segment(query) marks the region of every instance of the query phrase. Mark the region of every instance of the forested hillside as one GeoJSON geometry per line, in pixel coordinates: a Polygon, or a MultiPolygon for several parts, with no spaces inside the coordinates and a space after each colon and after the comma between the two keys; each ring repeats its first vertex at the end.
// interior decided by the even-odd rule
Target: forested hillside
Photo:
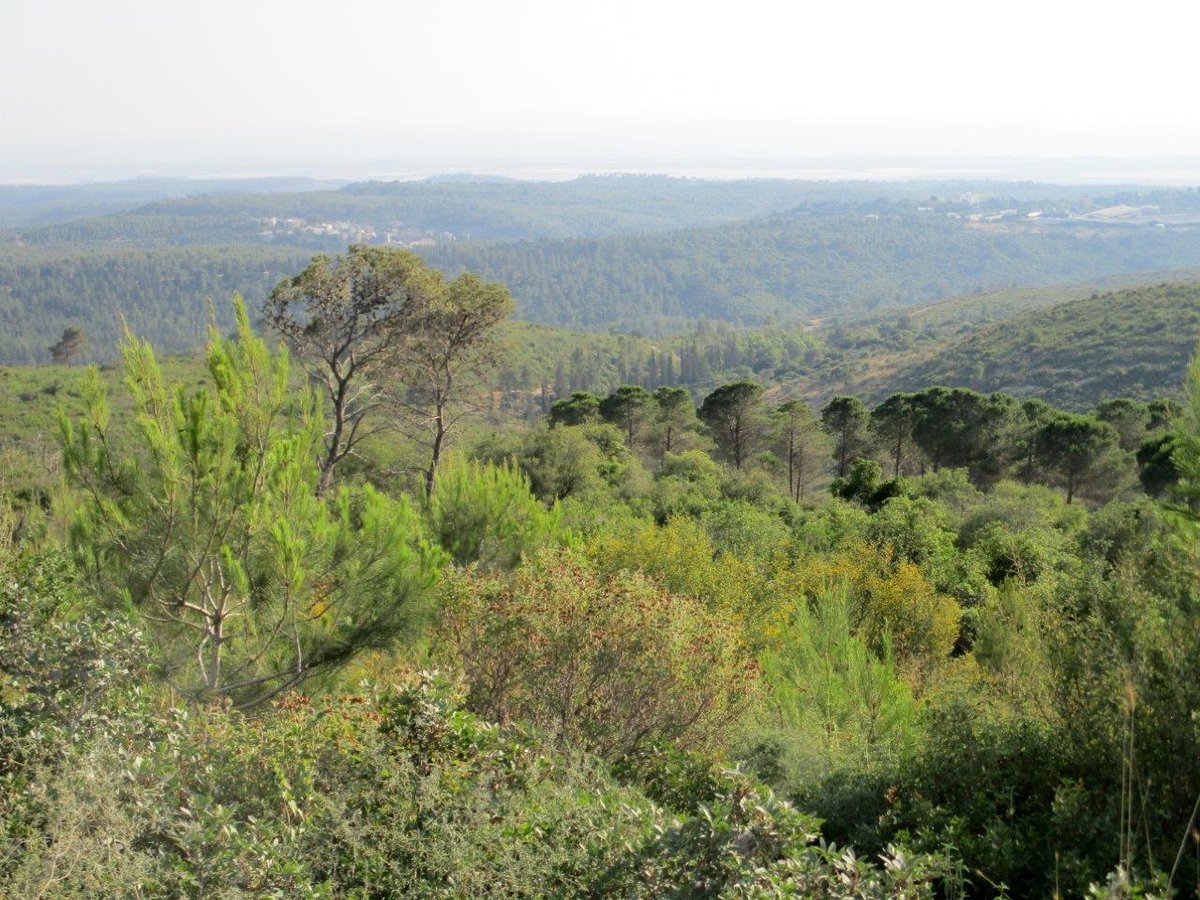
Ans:
{"type": "MultiPolygon", "coordinates": [[[[690,332],[701,320],[800,329],[815,317],[851,327],[853,319],[961,294],[1025,288],[1200,265],[1200,230],[1184,224],[1160,228],[1097,225],[1079,216],[1110,202],[1186,213],[1197,205],[1195,191],[1078,188],[981,182],[833,183],[772,180],[725,182],[655,176],[587,177],[565,182],[474,180],[468,177],[418,182],[362,182],[331,190],[273,190],[291,182],[247,183],[235,192],[222,182],[196,182],[223,192],[161,199],[124,211],[8,230],[0,246],[0,364],[40,361],[66,328],[80,328],[91,337],[88,359],[107,358],[122,314],[163,347],[180,351],[212,299],[239,289],[256,308],[279,274],[316,252],[338,253],[353,243],[408,245],[449,274],[470,270],[510,285],[520,319],[567,328],[666,336],[690,332]]],[[[72,189],[14,189],[6,195],[12,222],[61,217],[95,202],[129,203],[132,198],[183,189],[177,180],[72,189]]],[[[848,337],[841,331],[827,343],[842,356],[818,372],[811,357],[794,374],[851,384],[866,373],[850,358],[869,342],[869,328],[897,333],[886,317],[848,337]]],[[[709,360],[712,370],[748,365],[754,371],[770,366],[709,360]]]]}
{"type": "Polygon", "coordinates": [[[1038,202],[1081,204],[1083,209],[1116,202],[1151,202],[1191,208],[1196,198],[1187,191],[1165,191],[1166,196],[1113,186],[1092,188],[979,181],[831,182],[766,179],[720,181],[660,176],[606,175],[554,182],[464,176],[412,181],[366,181],[320,191],[321,183],[282,179],[249,179],[233,182],[168,179],[81,186],[0,188],[0,225],[21,226],[20,237],[30,243],[133,241],[148,243],[228,243],[241,237],[332,248],[337,238],[263,223],[270,218],[299,218],[308,225],[340,221],[364,229],[395,232],[410,238],[425,236],[506,240],[602,236],[679,229],[757,217],[802,207],[821,212],[886,210],[898,203],[908,210],[925,203],[966,212],[973,207],[959,198],[966,193],[987,198],[988,209],[1038,202]],[[78,220],[46,228],[33,227],[40,223],[62,222],[69,217],[78,220]]]}
{"type": "MultiPolygon", "coordinates": [[[[903,310],[884,309],[867,315],[844,312],[812,322],[751,328],[704,322],[656,339],[578,332],[518,322],[505,327],[511,353],[496,374],[495,387],[511,396],[511,409],[531,414],[575,390],[607,392],[623,382],[657,386],[678,382],[695,391],[707,391],[722,379],[751,376],[818,402],[845,391],[876,400],[898,390],[944,382],[1045,398],[1070,408],[1085,408],[1112,392],[1148,399],[1176,391],[1178,368],[1196,336],[1196,288],[1186,283],[1113,293],[1094,281],[1083,285],[987,292],[903,310]]],[[[43,362],[66,329],[82,327],[88,340],[74,361],[111,361],[125,316],[135,331],[152,334],[165,352],[191,352],[214,310],[222,328],[230,324],[224,304],[211,302],[237,290],[256,311],[280,278],[307,262],[308,251],[287,248],[191,247],[61,253],[50,248],[0,247],[0,364],[43,362]]],[[[1138,281],[1132,276],[1112,276],[1111,285],[1138,281]]]]}
{"type": "Polygon", "coordinates": [[[1038,397],[1071,409],[1086,409],[1106,396],[1125,396],[1146,400],[1178,390],[1180,372],[1200,338],[1200,283],[1170,283],[1100,294],[1023,314],[1005,322],[985,327],[963,340],[937,352],[929,359],[872,383],[865,392],[872,396],[934,384],[956,384],[987,392],[1001,391],[1023,397],[1038,397]]]}
{"type": "MultiPolygon", "coordinates": [[[[20,239],[33,244],[124,241],[147,244],[257,242],[285,243],[315,248],[338,249],[346,242],[340,233],[326,234],[312,226],[333,223],[383,236],[390,232],[399,240],[434,238],[438,240],[523,240],[656,232],[755,217],[808,205],[835,209],[883,200],[884,204],[922,196],[926,185],[902,186],[865,183],[837,184],[774,180],[726,182],[656,176],[592,176],[557,183],[462,178],[396,182],[359,182],[334,190],[294,192],[194,192],[194,196],[165,198],[109,215],[95,215],[41,228],[22,228],[20,239]],[[295,219],[303,223],[280,223],[271,219],[295,219]]],[[[11,211],[9,220],[33,225],[41,213],[37,193],[13,195],[14,208],[21,199],[28,205],[11,211]]]]}
{"type": "Polygon", "coordinates": [[[1177,395],[1180,388],[1179,370],[1200,337],[1200,281],[1174,281],[1114,290],[1120,278],[1105,291],[1096,283],[970,295],[912,309],[822,321],[816,326],[742,328],[708,323],[663,339],[582,333],[514,322],[511,362],[500,370],[496,384],[501,391],[537,390],[544,383],[551,399],[579,390],[607,393],[623,382],[650,387],[679,383],[700,395],[724,381],[749,377],[777,391],[821,405],[837,394],[854,394],[874,403],[900,390],[919,390],[933,384],[964,385],[983,392],[1001,391],[1020,397],[1039,397],[1071,410],[1086,410],[1108,396],[1126,396],[1145,401],[1177,395]]]}
{"type": "Polygon", "coordinates": [[[508,283],[518,303],[519,316],[530,320],[585,329],[618,328],[664,333],[700,317],[749,324],[829,313],[859,312],[918,304],[969,291],[1044,285],[1117,273],[1200,265],[1200,231],[1129,230],[1108,232],[988,230],[943,217],[897,213],[878,216],[796,214],[660,235],[546,242],[440,245],[425,252],[430,262],[447,271],[473,270],[508,283]]]}
{"type": "Polygon", "coordinates": [[[82,361],[109,361],[114,357],[123,319],[137,332],[152,335],[164,350],[193,350],[213,313],[223,328],[231,325],[226,297],[239,291],[256,310],[277,282],[308,260],[306,252],[291,248],[198,246],[148,249],[71,250],[0,245],[0,364],[40,363],[49,359],[48,349],[67,328],[80,327],[88,334],[88,346],[77,358],[82,361]]]}
{"type": "MultiPolygon", "coordinates": [[[[953,220],[897,214],[873,219],[856,216],[792,215],[679,232],[598,239],[494,244],[456,243],[423,249],[431,263],[453,274],[468,268],[512,285],[519,319],[573,328],[636,331],[659,335],[688,330],[698,320],[721,320],[745,326],[781,322],[799,325],[811,317],[835,314],[841,319],[977,290],[1045,285],[1109,274],[1159,270],[1200,264],[1200,232],[1136,230],[1089,233],[988,232],[953,220]]],[[[206,315],[208,300],[240,289],[255,306],[280,276],[316,251],[287,246],[194,246],[134,248],[123,242],[85,251],[77,245],[0,246],[0,363],[38,361],[66,327],[81,327],[95,338],[93,346],[111,348],[119,313],[136,322],[165,347],[185,349],[179,338],[206,315]]]]}

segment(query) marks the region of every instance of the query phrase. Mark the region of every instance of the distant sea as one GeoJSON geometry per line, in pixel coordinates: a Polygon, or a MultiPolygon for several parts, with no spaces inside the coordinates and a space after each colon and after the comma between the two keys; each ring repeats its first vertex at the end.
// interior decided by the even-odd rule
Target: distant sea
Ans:
{"type": "Polygon", "coordinates": [[[414,180],[449,174],[502,177],[526,180],[567,180],[590,174],[651,174],[719,180],[760,179],[910,181],[971,180],[1073,184],[1129,184],[1200,187],[1200,157],[1027,157],[956,157],[932,158],[864,156],[860,157],[738,158],[584,158],[551,160],[500,158],[442,157],[355,159],[322,158],[286,159],[230,159],[207,162],[103,163],[60,164],[34,171],[0,165],[0,184],[62,184],[170,176],[216,178],[291,176],[344,180],[414,180]]]}
{"type": "Polygon", "coordinates": [[[929,181],[952,180],[1021,181],[1072,184],[1145,184],[1200,187],[1200,160],[1102,159],[1075,160],[1057,159],[1025,159],[773,160],[640,160],[597,162],[589,166],[571,165],[523,165],[501,170],[478,169],[475,174],[494,174],[530,180],[555,180],[575,178],[583,174],[655,174],[706,179],[732,180],[757,178],[826,181],[929,181]]]}

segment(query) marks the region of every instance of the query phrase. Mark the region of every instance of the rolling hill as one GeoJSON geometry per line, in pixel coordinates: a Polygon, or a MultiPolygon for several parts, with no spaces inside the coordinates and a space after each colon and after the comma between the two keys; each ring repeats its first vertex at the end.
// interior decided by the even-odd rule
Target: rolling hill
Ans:
{"type": "Polygon", "coordinates": [[[1115,274],[1200,266],[1200,230],[1038,228],[1021,226],[993,229],[930,213],[896,212],[878,214],[799,212],[670,233],[555,241],[443,244],[424,253],[433,265],[452,273],[467,270],[507,283],[518,302],[520,318],[572,328],[670,333],[700,318],[753,326],[819,315],[855,313],[921,304],[969,292],[1051,285],[1115,274]]]}
{"type": "Polygon", "coordinates": [[[260,193],[287,192],[291,193],[335,187],[328,182],[298,177],[260,177],[217,179],[160,177],[98,183],[33,185],[0,185],[0,228],[29,228],[89,217],[109,215],[166,199],[204,194],[253,192],[260,193]]]}
{"type": "Polygon", "coordinates": [[[1100,293],[994,323],[908,367],[864,383],[862,394],[876,399],[898,390],[912,390],[935,384],[962,386],[985,392],[1001,391],[1021,397],[1039,397],[1067,409],[1086,410],[1103,398],[1125,396],[1145,400],[1178,393],[1188,361],[1200,337],[1200,282],[1163,283],[1145,287],[1100,293]]]}
{"type": "MultiPolygon", "coordinates": [[[[692,331],[699,322],[720,322],[741,328],[806,330],[819,323],[828,354],[805,346],[802,364],[772,351],[766,369],[835,390],[912,367],[932,351],[985,323],[1065,296],[1057,285],[1200,266],[1200,227],[1101,227],[1066,218],[1049,225],[1020,211],[991,223],[954,183],[873,184],[772,181],[716,182],[654,176],[616,176],[553,183],[449,179],[421,182],[361,182],[333,190],[225,193],[164,199],[113,215],[96,216],[0,234],[0,364],[46,361],[48,348],[67,327],[82,327],[92,336],[93,359],[108,359],[122,317],[165,351],[187,350],[201,340],[212,300],[222,316],[228,295],[240,290],[254,309],[281,278],[301,269],[314,250],[341,251],[349,241],[398,241],[440,227],[491,240],[427,239],[413,247],[451,275],[466,269],[507,283],[517,300],[518,319],[574,330],[650,335],[657,339],[692,331]],[[927,304],[965,294],[981,298],[932,308],[927,304]]],[[[1198,204],[1191,191],[1119,195],[1104,199],[1157,200],[1164,209],[1198,204]]],[[[71,193],[18,195],[30,215],[71,200],[71,193]]],[[[992,186],[1030,197],[1057,197],[1051,185],[992,186]]],[[[1098,199],[1062,188],[1064,203],[1097,203],[1098,199]]],[[[1022,203],[994,193],[988,203],[1022,203]]]]}
{"type": "Polygon", "coordinates": [[[129,243],[145,246],[193,243],[272,243],[338,251],[348,242],[347,235],[374,233],[381,243],[390,232],[395,240],[529,240],[574,238],[667,231],[759,217],[803,206],[822,209],[855,207],[884,200],[884,204],[927,196],[926,185],[885,185],[877,183],[827,183],[763,179],[728,182],[673,177],[668,176],[587,176],[563,182],[504,181],[450,178],[399,182],[358,182],[335,189],[308,189],[300,191],[206,189],[203,182],[188,196],[155,194],[133,182],[109,186],[109,190],[0,188],[0,225],[25,226],[12,232],[25,243],[39,245],[129,243]],[[96,204],[111,198],[110,210],[96,204]],[[80,214],[68,216],[73,204],[80,214]]]}

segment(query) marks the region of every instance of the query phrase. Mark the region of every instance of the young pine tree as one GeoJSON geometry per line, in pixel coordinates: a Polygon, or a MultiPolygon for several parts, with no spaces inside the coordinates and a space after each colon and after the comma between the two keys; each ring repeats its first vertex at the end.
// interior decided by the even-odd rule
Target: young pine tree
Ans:
{"type": "Polygon", "coordinates": [[[248,707],[296,684],[318,670],[346,660],[359,648],[388,645],[406,630],[436,578],[443,557],[424,540],[418,515],[406,501],[390,499],[372,490],[343,487],[329,497],[318,496],[324,426],[314,394],[290,390],[287,353],[274,354],[252,333],[244,304],[236,297],[237,336],[231,340],[212,335],[207,356],[209,384],[194,392],[167,385],[149,344],[127,336],[123,347],[126,377],[136,423],[130,435],[110,428],[105,393],[94,369],[88,381],[86,414],[80,422],[61,421],[65,470],[83,498],[71,529],[72,546],[96,592],[109,603],[131,605],[153,638],[162,671],[176,688],[194,700],[225,698],[248,707]]]}

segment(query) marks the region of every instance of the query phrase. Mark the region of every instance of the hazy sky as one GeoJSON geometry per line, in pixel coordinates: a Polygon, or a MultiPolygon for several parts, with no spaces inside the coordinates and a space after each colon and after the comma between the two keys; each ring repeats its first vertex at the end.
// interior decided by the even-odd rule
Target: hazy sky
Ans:
{"type": "Polygon", "coordinates": [[[123,166],[153,172],[211,160],[291,161],[314,158],[595,159],[913,155],[1147,155],[1200,156],[1195,49],[1200,12],[1194,3],[1080,3],[1051,0],[864,2],[700,2],[525,0],[336,3],[307,0],[0,0],[0,176],[20,177],[123,166]]]}

